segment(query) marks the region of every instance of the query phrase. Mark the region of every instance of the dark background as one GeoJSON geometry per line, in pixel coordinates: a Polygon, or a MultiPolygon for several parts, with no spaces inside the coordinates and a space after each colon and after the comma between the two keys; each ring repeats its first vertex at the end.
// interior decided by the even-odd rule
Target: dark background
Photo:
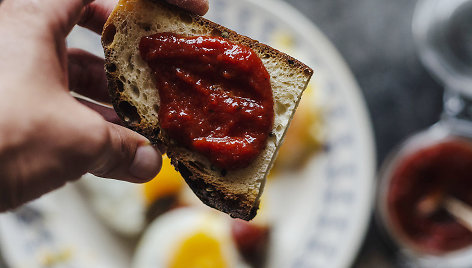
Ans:
{"type": "MultiPolygon", "coordinates": [[[[286,0],[314,22],[336,47],[346,61],[356,78],[361,88],[367,103],[374,130],[378,165],[380,165],[391,150],[408,136],[433,124],[439,119],[442,109],[442,86],[433,79],[421,64],[414,43],[411,31],[411,23],[414,10],[417,1],[413,0],[286,0]]],[[[400,264],[394,262],[392,251],[388,249],[373,222],[372,222],[365,242],[354,267],[370,268],[379,267],[396,267],[400,264]]]]}

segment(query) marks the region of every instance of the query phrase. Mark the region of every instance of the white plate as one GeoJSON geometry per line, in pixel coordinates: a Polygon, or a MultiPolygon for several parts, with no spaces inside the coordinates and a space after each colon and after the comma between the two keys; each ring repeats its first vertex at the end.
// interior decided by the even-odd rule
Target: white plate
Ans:
{"type": "Polygon", "coordinates": [[[279,212],[271,250],[269,267],[349,267],[356,256],[366,231],[370,217],[375,187],[375,157],[372,130],[361,92],[348,68],[335,49],[319,30],[306,18],[296,10],[284,2],[273,0],[213,0],[211,10],[207,17],[238,32],[288,52],[314,69],[313,81],[320,94],[327,134],[326,151],[311,161],[310,165],[293,180],[279,180],[267,190],[270,200],[270,208],[279,212]]]}
{"type": "Polygon", "coordinates": [[[74,185],[68,185],[59,190],[44,196],[37,200],[21,207],[13,212],[0,214],[0,248],[6,263],[10,268],[43,267],[66,268],[75,267],[114,268],[126,268],[130,266],[131,255],[125,245],[98,221],[89,209],[88,205],[81,197],[74,185]]]}
{"type": "MultiPolygon", "coordinates": [[[[250,37],[269,44],[289,53],[313,68],[315,72],[313,82],[319,93],[318,98],[322,106],[327,136],[325,151],[312,159],[307,167],[296,175],[299,178],[275,180],[269,186],[266,192],[270,204],[268,209],[275,215],[275,223],[268,267],[294,268],[313,267],[349,267],[357,254],[367,228],[372,206],[374,189],[375,157],[372,131],[366,108],[359,89],[346,65],[334,48],[319,30],[305,17],[286,3],[278,0],[210,0],[211,8],[206,17],[250,37]]],[[[7,224],[19,218],[20,212],[2,215],[0,219],[0,245],[7,254],[6,260],[12,262],[15,257],[33,256],[35,247],[27,242],[28,237],[19,234],[27,232],[31,226],[7,224]],[[13,236],[16,240],[21,247],[14,247],[10,242],[13,236]]],[[[68,40],[70,45],[82,48],[103,56],[98,38],[87,31],[76,29],[68,40]]],[[[80,236],[69,236],[67,242],[83,239],[82,243],[76,243],[75,247],[78,252],[84,252],[88,242],[98,239],[85,232],[80,236]]],[[[46,210],[52,203],[39,200],[32,204],[41,210],[46,210]]],[[[55,228],[56,223],[43,225],[52,233],[60,235],[55,228]]],[[[87,267],[115,267],[111,258],[107,264],[95,265],[87,265],[87,267]]],[[[91,224],[86,228],[100,229],[95,220],[90,220],[91,224]]],[[[54,193],[55,198],[78,198],[60,194],[54,193]]],[[[104,263],[109,252],[104,252],[98,263],[104,263]]],[[[63,208],[59,212],[65,218],[67,209],[63,208]]],[[[112,243],[106,234],[101,240],[112,243]]],[[[65,202],[56,201],[57,206],[66,206],[65,202]]],[[[92,217],[89,212],[83,211],[82,216],[92,217]]],[[[75,227],[63,228],[76,233],[75,227]]],[[[69,221],[62,219],[63,225],[69,221]]]]}

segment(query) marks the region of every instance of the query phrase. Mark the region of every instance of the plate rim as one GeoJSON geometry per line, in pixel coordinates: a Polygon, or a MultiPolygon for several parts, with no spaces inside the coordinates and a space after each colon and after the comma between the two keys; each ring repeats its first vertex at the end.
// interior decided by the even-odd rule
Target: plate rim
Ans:
{"type": "MultiPolygon", "coordinates": [[[[369,223],[372,216],[375,198],[376,182],[376,149],[372,121],[361,89],[348,65],[336,48],[315,24],[297,9],[285,1],[277,0],[243,0],[262,9],[263,9],[279,18],[284,22],[305,33],[304,36],[310,43],[314,43],[324,52],[324,58],[329,59],[326,64],[339,72],[337,74],[341,84],[349,85],[350,90],[346,90],[342,93],[349,92],[349,97],[355,105],[352,106],[359,119],[359,128],[362,146],[365,152],[363,169],[367,174],[364,179],[367,183],[365,184],[367,196],[365,196],[362,208],[359,212],[361,215],[357,224],[357,230],[354,235],[355,239],[348,242],[352,244],[352,250],[345,254],[345,258],[339,262],[341,267],[347,267],[353,264],[358,255],[370,225],[369,223]]],[[[314,71],[314,77],[316,77],[316,68],[314,71]]]]}

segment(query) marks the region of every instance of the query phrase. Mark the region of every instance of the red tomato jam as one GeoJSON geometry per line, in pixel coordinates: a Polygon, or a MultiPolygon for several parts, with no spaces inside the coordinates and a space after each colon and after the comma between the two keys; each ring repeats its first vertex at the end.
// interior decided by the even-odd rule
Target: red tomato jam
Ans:
{"type": "Polygon", "coordinates": [[[232,222],[232,236],[239,251],[244,260],[253,267],[264,267],[264,264],[267,252],[270,236],[270,231],[268,226],[264,225],[257,225],[253,223],[237,219],[232,222]]]}
{"type": "Polygon", "coordinates": [[[394,224],[406,238],[412,242],[414,247],[423,252],[433,254],[441,254],[462,248],[472,244],[472,233],[456,221],[441,205],[441,200],[434,201],[435,207],[429,212],[425,213],[421,211],[425,200],[449,197],[456,198],[472,206],[472,146],[469,142],[458,140],[447,140],[421,149],[401,159],[393,174],[387,199],[388,212],[394,224]]]}
{"type": "Polygon", "coordinates": [[[266,146],[267,139],[273,127],[274,115],[274,106],[269,74],[258,56],[250,48],[230,42],[220,37],[186,37],[170,33],[161,33],[141,38],[139,46],[141,56],[149,65],[153,72],[160,97],[159,118],[161,127],[169,137],[189,149],[200,153],[205,156],[217,167],[225,169],[234,169],[246,167],[255,159],[266,146]]]}

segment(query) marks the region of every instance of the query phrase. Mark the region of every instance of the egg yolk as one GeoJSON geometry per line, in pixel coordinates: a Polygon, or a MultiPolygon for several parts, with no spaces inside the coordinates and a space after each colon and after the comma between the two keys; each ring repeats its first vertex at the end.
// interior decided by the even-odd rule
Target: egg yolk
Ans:
{"type": "Polygon", "coordinates": [[[169,268],[224,268],[228,267],[223,256],[219,241],[213,237],[203,232],[198,232],[187,238],[180,246],[171,262],[169,268]]]}
{"type": "Polygon", "coordinates": [[[179,192],[183,185],[183,179],[180,174],[176,171],[172,165],[171,166],[170,160],[167,156],[163,156],[162,168],[159,174],[152,180],[144,184],[143,188],[145,200],[147,205],[150,205],[159,198],[171,195],[179,192]]]}

